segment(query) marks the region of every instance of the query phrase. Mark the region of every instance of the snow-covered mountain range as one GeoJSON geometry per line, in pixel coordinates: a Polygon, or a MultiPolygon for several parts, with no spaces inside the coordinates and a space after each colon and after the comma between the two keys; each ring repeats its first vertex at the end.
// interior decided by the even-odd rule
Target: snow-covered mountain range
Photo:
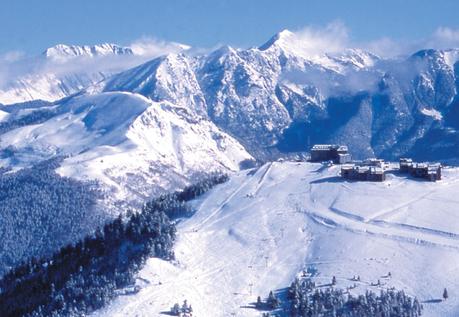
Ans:
{"type": "MultiPolygon", "coordinates": [[[[278,144],[287,148],[303,149],[308,136],[311,142],[345,138],[355,129],[365,134],[365,143],[353,148],[362,155],[375,154],[389,156],[390,151],[407,152],[440,129],[449,138],[454,138],[454,105],[456,93],[455,66],[459,54],[457,50],[424,50],[405,58],[387,60],[360,49],[349,49],[341,53],[311,55],[294,33],[284,30],[259,47],[243,50],[226,47],[196,57],[185,53],[175,53],[163,56],[109,78],[102,85],[104,91],[125,91],[141,94],[155,101],[168,101],[191,109],[208,118],[252,147],[264,148],[278,144]],[[292,139],[291,134],[298,135],[297,129],[302,129],[300,140],[292,139]],[[395,125],[381,129],[382,121],[391,122],[395,125]],[[342,108],[346,108],[347,118],[338,118],[342,108]],[[326,128],[328,136],[319,132],[326,128]],[[359,121],[359,128],[351,121],[359,121]]],[[[92,67],[60,69],[59,64],[79,64],[102,57],[112,56],[126,59],[135,54],[133,49],[110,44],[92,46],[74,46],[58,45],[48,49],[32,62],[39,64],[44,60],[53,61],[48,73],[30,73],[9,82],[0,92],[0,102],[7,104],[37,99],[53,101],[72,94],[126,68],[119,63],[105,61],[103,69],[92,67]],[[52,65],[57,69],[57,74],[52,72],[52,65]]],[[[441,151],[448,152],[446,141],[441,151]]]]}
{"type": "MultiPolygon", "coordinates": [[[[293,33],[286,30],[277,34],[259,48],[237,49],[226,46],[206,54],[192,55],[177,43],[177,52],[158,57],[132,68],[137,52],[132,48],[106,44],[94,46],[74,46],[58,45],[48,49],[39,57],[21,62],[30,65],[36,65],[37,72],[32,71],[10,81],[0,93],[0,101],[6,104],[33,99],[46,99],[50,104],[33,102],[2,106],[3,125],[16,127],[2,130],[1,146],[16,149],[15,159],[2,160],[4,165],[27,163],[25,157],[46,158],[56,154],[71,155],[62,169],[63,174],[93,177],[118,188],[120,182],[133,184],[113,174],[115,170],[124,175],[147,175],[154,184],[160,183],[147,170],[164,175],[164,170],[173,170],[175,176],[162,177],[164,189],[185,175],[189,176],[207,169],[211,165],[235,170],[239,161],[252,158],[266,160],[289,152],[306,151],[311,144],[327,142],[346,143],[356,158],[376,156],[392,159],[407,155],[420,159],[455,161],[458,155],[457,82],[459,50],[424,50],[404,58],[384,59],[362,49],[350,49],[337,53],[311,53],[310,47],[293,33]],[[108,163],[115,153],[129,157],[133,148],[144,153],[144,159],[136,160],[134,168],[129,159],[108,163]],[[13,123],[26,116],[36,118],[19,128],[13,123]],[[196,157],[197,144],[207,154],[193,162],[188,157],[196,157]],[[42,119],[39,114],[46,110],[53,112],[42,119]],[[136,144],[126,147],[125,140],[136,144]]],[[[148,197],[149,193],[133,188],[139,197],[148,197]]]]}
{"type": "Polygon", "coordinates": [[[108,193],[105,203],[119,211],[121,201],[132,207],[163,191],[174,190],[192,182],[204,174],[216,171],[235,171],[255,160],[263,161],[305,150],[314,143],[346,143],[355,157],[363,158],[375,156],[392,159],[407,155],[420,160],[437,160],[456,162],[459,155],[459,105],[458,100],[459,50],[423,50],[406,57],[386,59],[361,49],[348,49],[341,52],[323,53],[311,51],[309,43],[305,43],[292,32],[282,31],[260,46],[242,50],[226,46],[204,54],[195,54],[184,45],[174,44],[172,52],[149,60],[142,50],[110,44],[91,46],[72,46],[60,45],[47,49],[43,54],[2,65],[0,90],[0,166],[19,168],[59,155],[67,157],[57,171],[62,175],[84,180],[97,180],[108,193]]]}
{"type": "Polygon", "coordinates": [[[455,159],[457,155],[457,70],[458,50],[424,50],[407,57],[395,59],[384,59],[361,49],[348,49],[340,53],[311,54],[307,44],[288,31],[282,31],[258,48],[237,49],[226,46],[203,55],[188,54],[184,51],[162,56],[130,69],[135,52],[132,48],[106,44],[95,46],[69,46],[61,45],[48,49],[39,57],[26,63],[38,64],[48,60],[46,71],[26,73],[0,87],[0,102],[8,104],[36,99],[54,101],[83,90],[85,95],[120,91],[138,94],[156,102],[169,102],[214,123],[221,129],[236,138],[249,152],[258,157],[266,158],[279,151],[304,151],[312,144],[322,142],[346,142],[357,157],[380,156],[387,158],[409,155],[422,159],[455,159]],[[95,64],[103,64],[96,67],[87,67],[95,64]],[[119,62],[130,59],[131,63],[119,62]],[[86,67],[79,67],[83,63],[86,67]]]}

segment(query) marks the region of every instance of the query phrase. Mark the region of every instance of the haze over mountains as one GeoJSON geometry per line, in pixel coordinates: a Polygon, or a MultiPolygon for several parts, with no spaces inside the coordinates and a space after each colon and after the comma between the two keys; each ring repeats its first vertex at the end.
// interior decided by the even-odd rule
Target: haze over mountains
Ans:
{"type": "Polygon", "coordinates": [[[154,44],[140,41],[127,47],[106,43],[98,45],[88,46],[67,45],[61,44],[48,48],[37,56],[21,58],[14,58],[10,61],[0,63],[1,72],[0,79],[0,103],[7,104],[29,101],[39,99],[47,101],[54,101],[79,91],[120,71],[137,65],[159,55],[164,51],[173,52],[189,49],[187,46],[175,43],[165,44],[154,44]],[[152,49],[152,45],[159,46],[152,49]]]}

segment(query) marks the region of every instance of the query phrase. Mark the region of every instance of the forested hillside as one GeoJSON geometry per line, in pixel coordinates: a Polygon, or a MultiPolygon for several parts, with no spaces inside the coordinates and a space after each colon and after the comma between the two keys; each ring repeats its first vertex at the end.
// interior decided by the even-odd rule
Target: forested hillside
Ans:
{"type": "Polygon", "coordinates": [[[227,175],[213,175],[179,192],[164,195],[149,202],[139,212],[128,212],[124,219],[121,215],[116,219],[107,223],[93,234],[64,247],[49,257],[31,258],[8,272],[0,282],[0,308],[4,317],[23,316],[63,316],[84,315],[102,307],[117,295],[117,290],[131,286],[133,292],[138,290],[135,286],[135,275],[149,257],[156,257],[166,260],[174,260],[173,244],[176,233],[175,223],[167,216],[175,218],[191,215],[192,210],[185,202],[207,192],[211,187],[228,179],[227,175]]]}
{"type": "Polygon", "coordinates": [[[3,168],[0,172],[0,241],[2,241],[0,249],[0,276],[8,267],[12,267],[27,258],[45,256],[50,254],[61,247],[77,240],[92,232],[95,226],[103,224],[108,217],[94,209],[97,199],[102,194],[97,189],[96,183],[83,182],[58,175],[54,170],[59,166],[61,159],[57,158],[37,164],[31,168],[27,168],[14,172],[3,168]]]}

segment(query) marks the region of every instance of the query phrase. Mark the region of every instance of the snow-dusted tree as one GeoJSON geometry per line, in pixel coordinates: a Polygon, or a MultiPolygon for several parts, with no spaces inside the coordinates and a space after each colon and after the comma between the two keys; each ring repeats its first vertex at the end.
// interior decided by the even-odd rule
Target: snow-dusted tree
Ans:
{"type": "Polygon", "coordinates": [[[187,312],[189,307],[188,306],[187,300],[184,300],[182,306],[182,310],[183,312],[187,312]]]}
{"type": "Polygon", "coordinates": [[[270,292],[267,300],[267,304],[270,309],[276,309],[279,305],[280,303],[278,299],[271,290],[270,292]]]}
{"type": "Polygon", "coordinates": [[[261,309],[263,305],[262,302],[261,297],[259,296],[257,297],[256,308],[261,309]]]}
{"type": "Polygon", "coordinates": [[[175,303],[171,308],[171,314],[175,316],[179,316],[180,312],[180,305],[177,303],[175,303]]]}

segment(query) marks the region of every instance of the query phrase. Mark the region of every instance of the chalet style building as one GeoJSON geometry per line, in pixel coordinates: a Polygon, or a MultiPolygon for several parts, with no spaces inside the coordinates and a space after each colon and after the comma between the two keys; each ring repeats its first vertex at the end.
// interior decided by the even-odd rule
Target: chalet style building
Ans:
{"type": "Polygon", "coordinates": [[[332,161],[336,164],[344,164],[350,162],[352,159],[347,146],[341,145],[337,145],[317,144],[319,145],[314,145],[311,149],[310,153],[311,157],[310,161],[313,162],[332,161]]]}
{"type": "Polygon", "coordinates": [[[347,165],[343,165],[341,168],[341,176],[346,179],[350,180],[363,181],[370,181],[381,182],[385,180],[386,178],[384,169],[380,167],[367,165],[360,166],[358,165],[351,164],[347,165]]]}
{"type": "Polygon", "coordinates": [[[411,169],[413,166],[413,160],[410,158],[400,158],[399,163],[399,168],[400,172],[405,173],[409,173],[411,169]]]}
{"type": "Polygon", "coordinates": [[[430,181],[434,182],[441,179],[441,172],[442,168],[441,164],[437,164],[417,163],[413,162],[413,160],[409,158],[400,158],[400,172],[404,173],[408,173],[412,176],[418,178],[423,178],[430,181]]]}
{"type": "Polygon", "coordinates": [[[387,166],[386,167],[386,162],[382,159],[374,158],[370,158],[365,160],[364,160],[361,165],[366,166],[368,166],[377,167],[381,169],[385,169],[387,166]]]}

